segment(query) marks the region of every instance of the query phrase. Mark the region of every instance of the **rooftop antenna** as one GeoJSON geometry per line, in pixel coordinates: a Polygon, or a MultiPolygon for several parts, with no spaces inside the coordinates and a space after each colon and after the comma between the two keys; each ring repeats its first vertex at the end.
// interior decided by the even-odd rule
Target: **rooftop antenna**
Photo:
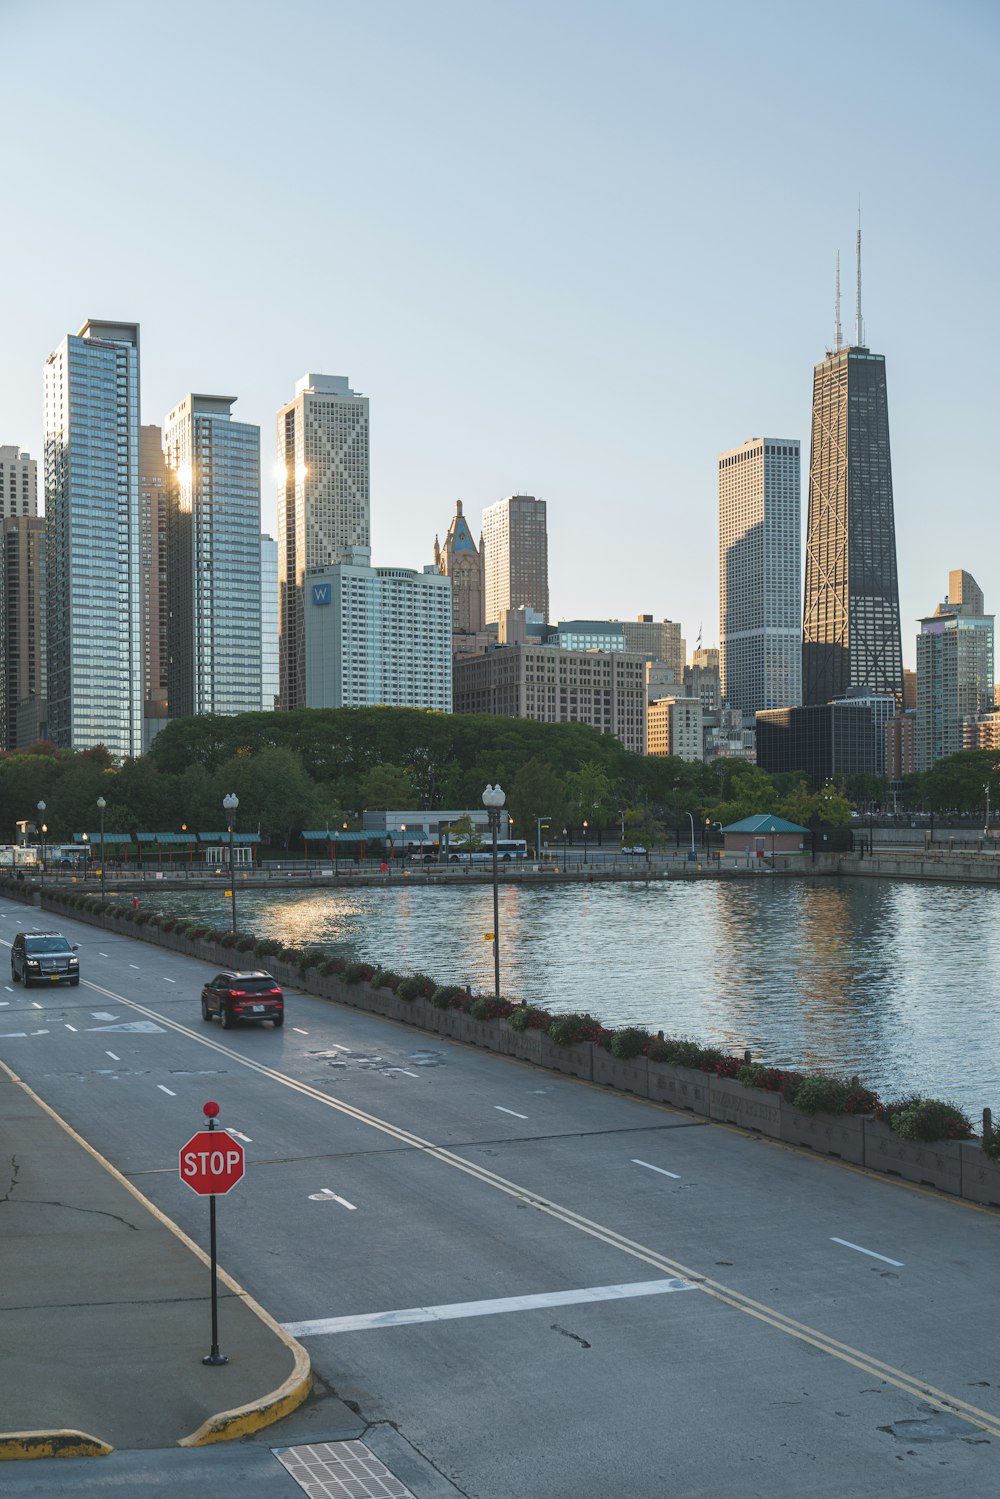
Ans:
{"type": "Polygon", "coordinates": [[[864,325],[861,310],[861,206],[859,197],[858,215],[857,246],[857,275],[856,298],[855,343],[858,347],[864,346],[864,325]]]}
{"type": "Polygon", "coordinates": [[[839,352],[842,346],[841,301],[840,259],[838,250],[836,258],[836,284],[835,307],[835,350],[839,352]]]}

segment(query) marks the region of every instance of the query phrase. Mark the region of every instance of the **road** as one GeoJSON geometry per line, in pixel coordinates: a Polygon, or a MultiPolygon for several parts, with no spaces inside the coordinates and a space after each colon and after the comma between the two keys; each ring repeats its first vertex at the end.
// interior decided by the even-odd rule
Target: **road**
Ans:
{"type": "MultiPolygon", "coordinates": [[[[247,1147],[247,1177],[219,1206],[219,1260],[310,1349],[321,1392],[332,1391],[377,1432],[393,1431],[435,1474],[416,1499],[456,1492],[472,1499],[757,1496],[938,1496],[947,1489],[992,1499],[1000,1487],[1000,1383],[994,1304],[1000,1216],[876,1177],[290,991],[285,1027],[222,1031],[201,1021],[197,997],[209,967],[66,920],[59,927],[81,945],[81,987],[26,991],[0,980],[0,1057],[199,1243],[205,1241],[205,1205],[177,1181],[177,1152],[211,1097],[247,1147]]],[[[242,1453],[185,1454],[186,1473],[211,1477],[251,1458],[242,1453]]],[[[42,922],[23,906],[0,901],[0,940],[42,922]]],[[[261,1451],[261,1495],[301,1492],[261,1451]]],[[[6,1492],[60,1494],[54,1480],[32,1490],[25,1463],[6,1492]]],[[[310,1438],[322,1436],[322,1402],[310,1438]]]]}

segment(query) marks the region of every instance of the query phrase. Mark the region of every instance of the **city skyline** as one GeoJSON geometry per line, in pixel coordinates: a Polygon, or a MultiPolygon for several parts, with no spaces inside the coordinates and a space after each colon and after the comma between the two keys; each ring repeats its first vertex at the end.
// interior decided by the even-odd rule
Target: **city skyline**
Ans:
{"type": "MultiPolygon", "coordinates": [[[[838,93],[840,128],[826,136],[798,126],[813,117],[819,20],[774,3],[751,15],[723,3],[708,17],[636,2],[619,28],[596,6],[511,7],[464,13],[434,2],[417,17],[390,3],[336,19],[292,0],[291,17],[310,17],[311,46],[288,82],[272,71],[267,7],[249,2],[231,31],[229,6],[198,11],[180,0],[167,29],[117,3],[37,8],[13,1],[4,7],[5,40],[20,59],[0,107],[0,124],[38,118],[11,164],[7,190],[19,207],[19,231],[7,254],[13,297],[0,373],[0,440],[41,455],[38,370],[47,353],[82,315],[134,317],[143,324],[143,422],[159,422],[182,388],[239,389],[243,417],[266,432],[302,369],[347,370],[372,402],[373,561],[422,566],[441,517],[461,498],[475,531],[482,511],[508,493],[531,492],[549,503],[552,617],[631,617],[640,607],[681,621],[688,639],[715,634],[715,454],[767,430],[807,440],[811,368],[832,334],[836,250],[848,265],[859,191],[866,211],[865,297],[870,340],[890,362],[903,652],[908,666],[945,545],[950,566],[993,547],[990,351],[977,332],[996,320],[998,293],[989,258],[996,210],[980,186],[994,177],[997,148],[988,110],[1000,34],[996,15],[980,5],[844,7],[841,24],[865,28],[865,75],[832,74],[823,86],[838,93]],[[352,121],[352,149],[335,192],[317,202],[309,159],[290,160],[283,147],[303,100],[322,98],[322,62],[334,32],[346,75],[337,108],[352,121]],[[108,102],[87,83],[99,33],[103,65],[124,75],[139,57],[150,88],[183,89],[185,107],[171,123],[141,112],[111,154],[91,149],[115,127],[108,102]],[[162,210],[161,193],[178,157],[225,122],[234,171],[189,214],[162,210]],[[596,555],[604,516],[629,514],[631,533],[662,543],[596,555]],[[196,14],[208,57],[224,45],[233,68],[193,74],[182,38],[196,14]],[[796,185],[795,214],[776,217],[771,193],[745,187],[762,173],[796,185]],[[289,203],[318,252],[291,258],[289,203]],[[963,367],[962,390],[941,396],[930,369],[963,367]],[[64,161],[65,197],[41,193],[48,161],[64,161]],[[961,87],[937,62],[958,48],[967,64],[961,87]],[[733,200],[740,201],[740,236],[730,231],[733,200]],[[225,269],[205,279],[205,255],[225,269]]],[[[277,501],[265,442],[262,526],[276,535],[277,501]]]]}

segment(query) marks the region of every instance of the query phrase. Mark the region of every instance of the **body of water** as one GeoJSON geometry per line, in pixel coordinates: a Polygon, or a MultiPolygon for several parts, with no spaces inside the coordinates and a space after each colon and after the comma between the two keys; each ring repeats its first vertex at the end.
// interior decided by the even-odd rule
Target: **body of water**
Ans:
{"type": "MultiPolygon", "coordinates": [[[[976,1118],[984,1105],[1000,1108],[998,982],[1000,970],[1000,892],[983,887],[849,879],[760,879],[597,884],[550,887],[500,887],[501,990],[557,1011],[588,1010],[609,1025],[636,1024],[732,1049],[749,1048],[756,1059],[783,1066],[855,1073],[886,1098],[913,1091],[958,1102],[976,1118]]],[[[429,887],[239,893],[239,929],[295,945],[318,944],[404,972],[416,971],[492,993],[492,888],[480,885],[460,889],[429,887]]],[[[212,895],[163,891],[156,908],[206,917],[215,926],[229,926],[229,902],[212,895]]]]}

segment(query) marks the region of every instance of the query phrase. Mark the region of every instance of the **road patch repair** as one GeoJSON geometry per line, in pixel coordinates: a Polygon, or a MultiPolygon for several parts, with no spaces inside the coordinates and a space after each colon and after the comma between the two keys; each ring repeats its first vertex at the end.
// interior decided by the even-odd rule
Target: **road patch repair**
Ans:
{"type": "Polygon", "coordinates": [[[210,1329],[210,1280],[205,1253],[0,1062],[0,1388],[4,1389],[0,1458],[103,1455],[112,1450],[193,1446],[247,1435],[285,1416],[307,1397],[312,1382],[308,1354],[234,1281],[220,1269],[219,1314],[229,1361],[223,1368],[203,1365],[210,1329]]]}

